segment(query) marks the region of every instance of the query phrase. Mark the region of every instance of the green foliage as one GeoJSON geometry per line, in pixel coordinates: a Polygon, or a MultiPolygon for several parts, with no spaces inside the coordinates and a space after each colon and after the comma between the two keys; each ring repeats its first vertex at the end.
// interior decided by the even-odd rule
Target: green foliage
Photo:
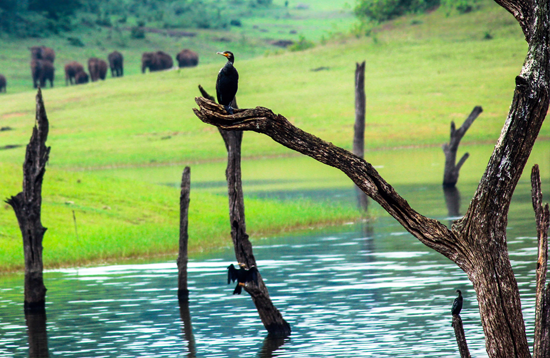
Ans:
{"type": "Polygon", "coordinates": [[[71,46],[80,47],[85,47],[85,45],[81,39],[77,37],[68,37],[67,39],[69,43],[71,46]]]}
{"type": "Polygon", "coordinates": [[[470,12],[479,8],[480,0],[358,0],[354,10],[357,17],[364,21],[372,21],[379,22],[386,21],[410,13],[414,13],[423,12],[427,10],[435,8],[441,5],[448,9],[448,12],[456,11],[462,14],[470,12]]]}
{"type": "Polygon", "coordinates": [[[144,39],[145,37],[145,32],[143,28],[144,27],[137,26],[135,26],[131,28],[130,37],[134,39],[144,39]]]}
{"type": "Polygon", "coordinates": [[[479,9],[480,5],[480,0],[441,0],[441,5],[445,6],[449,10],[455,10],[460,13],[463,14],[479,9]]]}
{"type": "Polygon", "coordinates": [[[311,41],[306,39],[304,35],[300,35],[298,41],[288,47],[289,50],[294,52],[297,51],[301,51],[309,49],[315,47],[315,43],[311,41]]]}
{"type": "Polygon", "coordinates": [[[439,5],[440,0],[358,0],[357,4],[355,8],[355,13],[357,17],[371,21],[378,21],[378,22],[390,20],[396,17],[409,13],[422,12],[439,5]]]}

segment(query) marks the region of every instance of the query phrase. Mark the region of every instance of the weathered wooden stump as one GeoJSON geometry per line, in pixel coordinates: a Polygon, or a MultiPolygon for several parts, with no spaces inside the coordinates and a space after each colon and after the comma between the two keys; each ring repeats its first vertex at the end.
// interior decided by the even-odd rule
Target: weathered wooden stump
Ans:
{"type": "MultiPolygon", "coordinates": [[[[365,84],[365,60],[361,63],[356,63],[355,80],[355,121],[354,130],[353,153],[359,157],[364,159],[364,146],[365,124],[366,103],[365,84]]],[[[368,207],[368,197],[357,185],[355,188],[359,206],[362,210],[366,211],[368,207]]]]}
{"type": "Polygon", "coordinates": [[[461,358],[471,358],[471,356],[468,348],[464,331],[462,321],[460,315],[452,315],[452,325],[454,329],[457,342],[461,358]]]}
{"type": "Polygon", "coordinates": [[[535,213],[538,241],[538,255],[536,273],[536,290],[535,313],[535,325],[533,354],[535,358],[550,357],[550,286],[546,284],[548,253],[548,231],[550,223],[550,212],[548,203],[542,204],[542,195],[540,174],[538,164],[532,168],[531,180],[532,188],[532,202],[535,213]]]}
{"type": "Polygon", "coordinates": [[[47,229],[41,225],[41,200],[42,184],[45,171],[45,167],[49,157],[50,147],[46,147],[45,143],[47,139],[49,126],[40,88],[38,91],[36,101],[36,121],[30,141],[26,148],[26,153],[23,168],[23,191],[5,201],[13,207],[22,233],[25,264],[24,305],[25,312],[45,312],[45,303],[46,289],[43,279],[42,240],[47,229]]]}
{"type": "Polygon", "coordinates": [[[182,175],[180,201],[180,218],[179,249],[179,253],[177,261],[178,271],[178,300],[188,300],[189,293],[188,286],[187,263],[188,265],[188,217],[190,198],[190,167],[185,167],[182,175]]]}

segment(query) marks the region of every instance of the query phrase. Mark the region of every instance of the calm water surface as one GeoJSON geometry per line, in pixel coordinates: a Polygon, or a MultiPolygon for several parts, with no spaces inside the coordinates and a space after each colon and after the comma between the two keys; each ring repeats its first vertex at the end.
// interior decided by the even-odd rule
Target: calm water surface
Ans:
{"type": "MultiPolygon", "coordinates": [[[[248,295],[232,296],[233,285],[226,285],[226,267],[235,260],[231,249],[189,262],[190,303],[180,308],[177,298],[177,269],[174,261],[135,265],[122,265],[48,271],[45,275],[47,289],[47,334],[50,357],[414,357],[459,357],[451,323],[450,309],[457,289],[463,290],[465,301],[462,317],[471,353],[476,357],[486,356],[475,294],[465,274],[446,258],[426,248],[409,234],[393,219],[383,215],[375,220],[254,241],[255,254],[274,303],[292,327],[292,336],[283,340],[269,340],[248,295]]],[[[533,331],[536,241],[528,180],[521,180],[510,211],[509,238],[510,255],[520,287],[528,333],[533,331]]],[[[25,357],[29,356],[27,328],[22,306],[23,276],[0,277],[0,357],[25,357]]],[[[456,213],[449,211],[440,184],[415,184],[398,186],[399,191],[420,211],[449,224],[456,213]]],[[[330,191],[275,192],[270,194],[290,198],[294,195],[315,197],[329,195],[339,200],[353,201],[353,190],[349,188],[330,191]]],[[[463,214],[476,183],[464,183],[461,187],[462,201],[456,208],[463,214]]],[[[370,209],[377,213],[382,212],[373,205],[370,209]]]]}

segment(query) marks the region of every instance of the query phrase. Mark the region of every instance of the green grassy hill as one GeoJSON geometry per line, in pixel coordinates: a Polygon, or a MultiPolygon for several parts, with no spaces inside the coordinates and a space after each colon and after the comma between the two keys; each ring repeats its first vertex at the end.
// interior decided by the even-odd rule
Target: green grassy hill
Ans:
{"type": "MultiPolygon", "coordinates": [[[[224,43],[222,48],[234,51],[240,76],[238,97],[239,107],[265,106],[285,116],[298,126],[342,147],[351,149],[354,114],[354,78],[355,62],[366,60],[367,116],[366,145],[369,150],[410,146],[432,146],[447,142],[451,119],[460,125],[475,105],[483,106],[484,112],[469,131],[463,143],[495,142],[505,120],[514,89],[514,78],[519,72],[527,49],[522,33],[512,16],[487,0],[480,11],[448,17],[443,9],[421,15],[404,17],[375,28],[366,36],[338,37],[307,51],[274,53],[253,57],[253,51],[241,53],[234,43],[224,43]]],[[[48,143],[52,148],[46,180],[46,211],[50,210],[46,245],[59,245],[59,256],[46,256],[47,263],[63,264],[67,240],[75,234],[71,211],[76,204],[77,218],[89,217],[88,253],[64,260],[68,263],[122,256],[173,252],[175,245],[161,238],[159,246],[149,245],[160,237],[175,239],[178,190],[143,186],[120,179],[106,179],[93,173],[98,169],[172,164],[187,165],[191,163],[224,160],[226,153],[217,130],[200,122],[192,112],[198,83],[213,93],[217,72],[224,62],[207,43],[199,67],[143,75],[130,72],[126,77],[81,86],[48,88],[43,94],[51,126],[48,143]],[[123,248],[105,246],[107,241],[123,242],[129,236],[144,239],[123,248]],[[113,215],[113,211],[103,207],[118,207],[124,215],[113,215]],[[66,178],[71,185],[53,184],[66,178]],[[65,220],[59,236],[53,232],[65,220]],[[95,248],[94,241],[101,237],[104,242],[95,248]],[[136,210],[143,200],[146,210],[136,210]],[[81,185],[88,178],[94,185],[81,185]],[[139,195],[150,190],[146,198],[139,195]],[[106,240],[107,233],[115,238],[106,240]]],[[[2,198],[19,191],[20,174],[13,171],[21,165],[34,120],[34,90],[0,96],[0,127],[9,128],[0,132],[0,149],[0,157],[3,173],[0,190],[2,198]]],[[[247,206],[250,223],[270,215],[272,220],[256,232],[273,232],[286,228],[287,214],[300,210],[289,203],[259,202],[247,206]]],[[[245,133],[242,156],[252,158],[294,154],[262,135],[245,133]]],[[[289,224],[297,227],[330,220],[341,221],[359,215],[353,209],[336,207],[316,216],[319,205],[303,202],[305,221],[289,224]]],[[[9,207],[0,214],[0,246],[12,248],[7,255],[16,255],[19,243],[15,219],[9,207]]],[[[225,199],[205,195],[204,203],[197,199],[196,226],[208,226],[209,205],[221,208],[220,217],[226,216],[225,199]]],[[[194,232],[195,240],[218,237],[225,231],[226,219],[219,219],[210,232],[194,232]]],[[[550,128],[546,124],[541,130],[541,138],[549,138],[550,128]]],[[[221,240],[213,244],[197,244],[196,248],[216,246],[221,240]]],[[[8,257],[0,259],[0,268],[5,267],[8,257]]],[[[0,56],[10,56],[9,51],[1,50],[0,56]]]]}

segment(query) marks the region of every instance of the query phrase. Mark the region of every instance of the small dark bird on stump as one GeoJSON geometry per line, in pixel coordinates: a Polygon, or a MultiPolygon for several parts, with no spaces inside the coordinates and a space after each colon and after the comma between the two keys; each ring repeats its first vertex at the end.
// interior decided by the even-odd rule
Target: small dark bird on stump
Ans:
{"type": "Polygon", "coordinates": [[[258,283],[258,276],[257,278],[258,271],[256,267],[252,266],[249,270],[245,264],[239,263],[240,269],[236,269],[233,264],[228,266],[228,279],[227,284],[237,281],[237,284],[233,293],[233,295],[237,294],[241,294],[243,285],[244,287],[247,282],[253,282],[258,283]]]}
{"type": "Polygon", "coordinates": [[[460,290],[456,290],[457,294],[458,292],[458,296],[459,297],[455,298],[452,308],[452,315],[459,315],[461,311],[463,304],[463,298],[460,290]]]}
{"type": "Polygon", "coordinates": [[[224,56],[228,59],[227,63],[220,70],[217,78],[216,87],[217,99],[219,104],[223,105],[226,110],[229,114],[233,114],[233,109],[230,105],[234,99],[238,89],[238,82],[239,76],[237,71],[233,65],[234,63],[234,56],[232,52],[228,51],[217,52],[217,54],[224,56]]]}

